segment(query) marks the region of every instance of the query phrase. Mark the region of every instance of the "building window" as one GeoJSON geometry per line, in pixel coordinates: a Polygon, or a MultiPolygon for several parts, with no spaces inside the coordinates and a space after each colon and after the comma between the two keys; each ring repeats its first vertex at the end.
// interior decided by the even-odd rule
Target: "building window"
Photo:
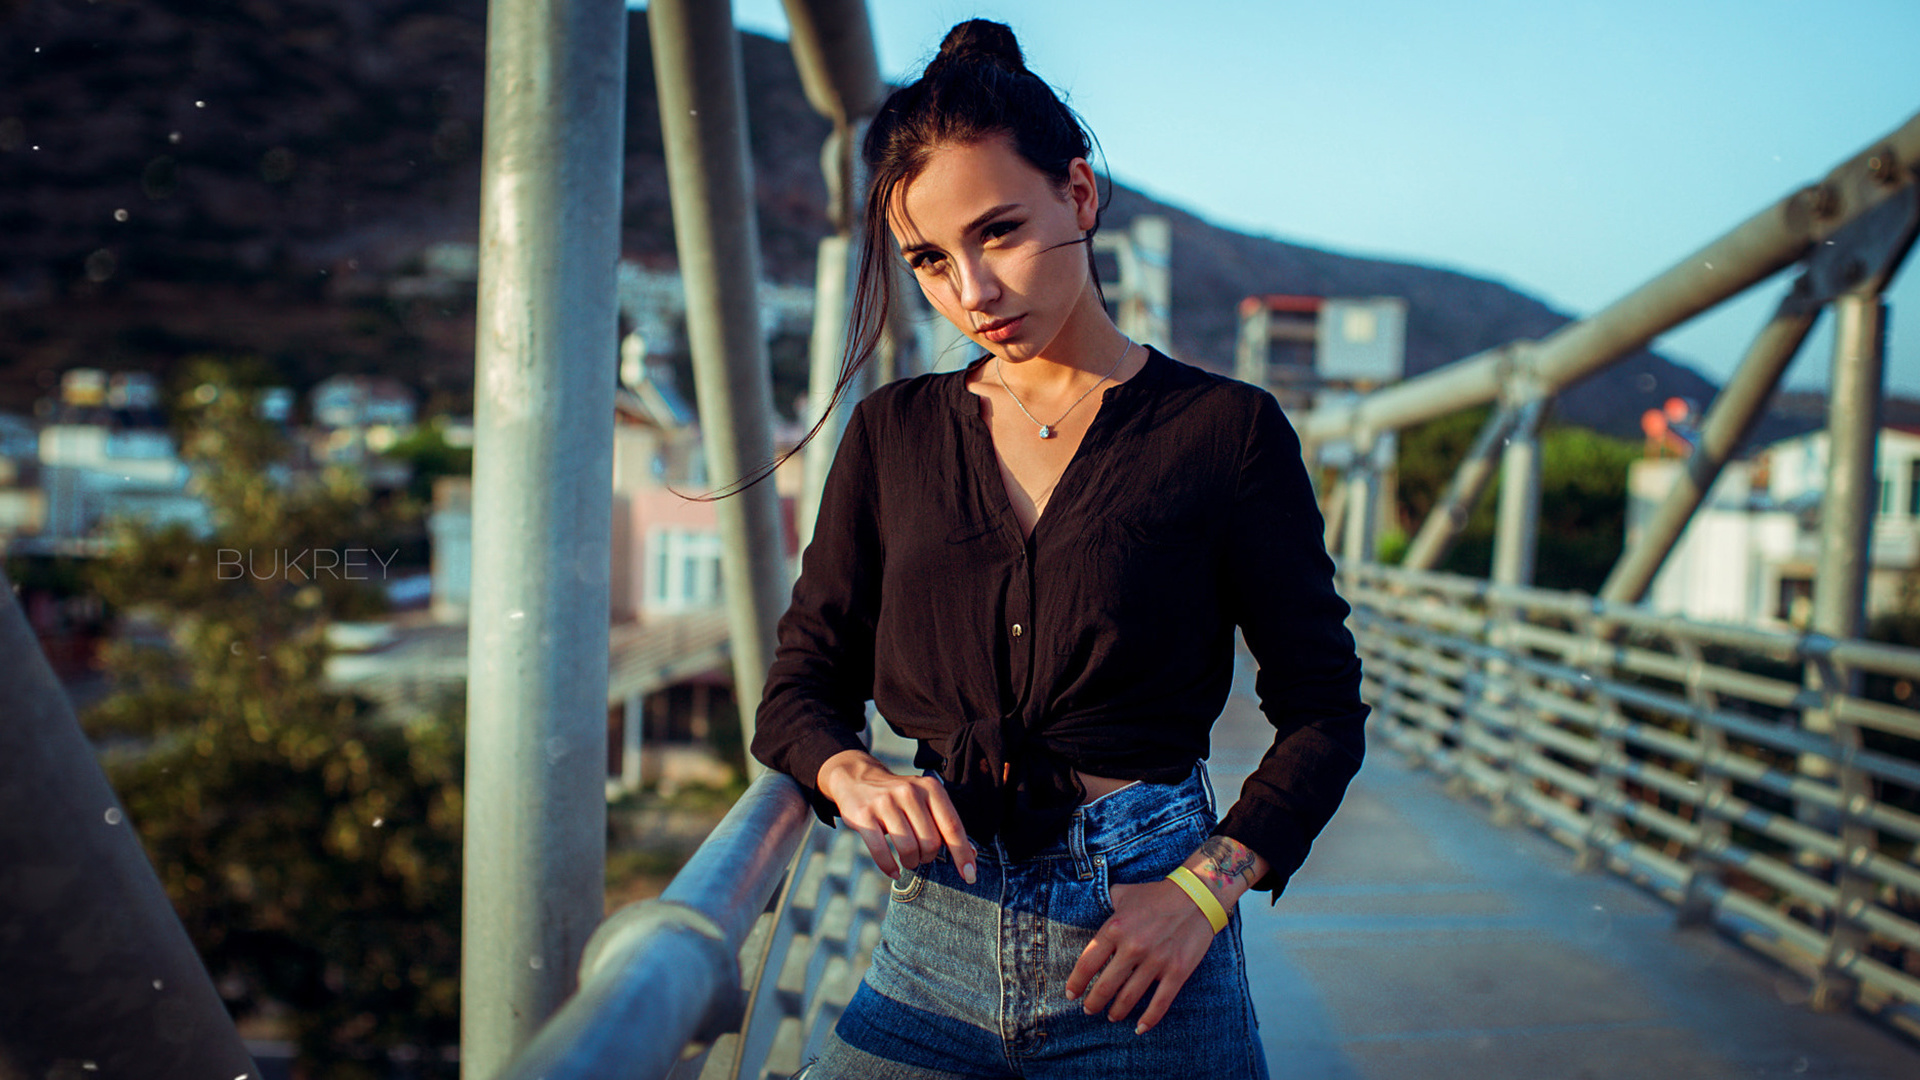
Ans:
{"type": "Polygon", "coordinates": [[[651,569],[651,578],[647,585],[648,605],[654,609],[672,611],[711,607],[722,602],[720,567],[720,542],[717,534],[678,529],[662,529],[652,533],[647,563],[651,569]]]}
{"type": "Polygon", "coordinates": [[[1920,457],[1908,461],[1908,482],[1907,489],[1908,493],[1907,512],[1909,516],[1920,515],[1920,457]]]}
{"type": "Polygon", "coordinates": [[[1783,577],[1779,579],[1775,617],[1797,626],[1803,626],[1810,617],[1813,591],[1811,578],[1783,577]]]}
{"type": "Polygon", "coordinates": [[[1877,480],[1878,488],[1877,513],[1881,516],[1890,516],[1895,512],[1892,504],[1893,492],[1893,483],[1886,478],[1882,477],[1877,480]]]}

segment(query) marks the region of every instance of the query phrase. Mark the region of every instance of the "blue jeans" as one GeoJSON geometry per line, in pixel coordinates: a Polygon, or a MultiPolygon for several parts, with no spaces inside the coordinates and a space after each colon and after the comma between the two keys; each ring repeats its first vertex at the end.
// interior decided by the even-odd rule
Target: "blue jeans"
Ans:
{"type": "Polygon", "coordinates": [[[1180,784],[1134,784],[1079,808],[1066,835],[1030,859],[1009,860],[1000,844],[979,845],[977,883],[968,886],[946,853],[897,882],[869,970],[817,1060],[799,1074],[807,1080],[948,1080],[955,1078],[1162,1078],[1192,1073],[1213,1080],[1265,1080],[1267,1072],[1246,980],[1239,913],[1235,911],[1160,1023],[1142,1036],[1133,1029],[1151,994],[1121,1023],[1085,1014],[1081,1002],[1066,999],[1065,981],[1094,933],[1113,913],[1110,885],[1155,882],[1184,861],[1208,836],[1216,818],[1203,767],[1180,784]]]}

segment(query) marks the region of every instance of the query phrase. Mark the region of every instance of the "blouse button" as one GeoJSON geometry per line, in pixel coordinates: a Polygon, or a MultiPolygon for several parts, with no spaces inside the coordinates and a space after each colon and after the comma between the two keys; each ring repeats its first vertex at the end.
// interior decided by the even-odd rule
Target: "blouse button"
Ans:
{"type": "Polygon", "coordinates": [[[1016,623],[1011,625],[1011,635],[1016,638],[1021,637],[1024,631],[1021,624],[1016,623]]]}

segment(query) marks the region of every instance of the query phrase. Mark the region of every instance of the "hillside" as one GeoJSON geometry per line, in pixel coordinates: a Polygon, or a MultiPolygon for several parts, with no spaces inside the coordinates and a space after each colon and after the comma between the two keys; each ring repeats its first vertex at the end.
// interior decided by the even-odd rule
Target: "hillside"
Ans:
{"type": "MultiPolygon", "coordinates": [[[[483,0],[0,0],[0,282],[0,411],[26,411],[62,368],[81,364],[168,371],[179,358],[201,352],[259,355],[296,387],[344,370],[389,373],[423,390],[435,407],[464,408],[471,396],[472,296],[390,301],[382,280],[415,267],[429,244],[475,237],[484,26],[483,0]]],[[[1116,186],[1109,225],[1148,211],[1169,215],[1174,226],[1174,353],[1215,368],[1231,366],[1236,301],[1252,292],[1404,296],[1410,304],[1408,369],[1416,373],[1518,337],[1541,337],[1567,320],[1537,300],[1496,283],[1434,268],[1351,257],[1217,228],[1189,213],[1116,186]]],[[[817,153],[827,125],[806,106],[786,44],[748,34],[742,40],[765,272],[777,281],[810,282],[813,245],[825,228],[817,153]]],[[[630,20],[623,245],[626,256],[660,268],[675,263],[645,14],[630,20]]],[[[1645,352],[1563,395],[1558,416],[1617,434],[1637,434],[1640,412],[1674,394],[1707,400],[1714,387],[1692,371],[1645,352]]]]}

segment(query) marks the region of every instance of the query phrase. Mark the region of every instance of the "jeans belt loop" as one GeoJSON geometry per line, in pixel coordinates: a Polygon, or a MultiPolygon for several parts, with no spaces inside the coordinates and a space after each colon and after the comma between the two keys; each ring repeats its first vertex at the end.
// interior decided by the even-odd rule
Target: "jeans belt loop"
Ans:
{"type": "Polygon", "coordinates": [[[1093,876],[1094,864],[1088,852],[1086,841],[1086,815],[1084,809],[1075,809],[1067,836],[1068,844],[1073,860],[1076,872],[1080,880],[1087,880],[1093,876]]]}

